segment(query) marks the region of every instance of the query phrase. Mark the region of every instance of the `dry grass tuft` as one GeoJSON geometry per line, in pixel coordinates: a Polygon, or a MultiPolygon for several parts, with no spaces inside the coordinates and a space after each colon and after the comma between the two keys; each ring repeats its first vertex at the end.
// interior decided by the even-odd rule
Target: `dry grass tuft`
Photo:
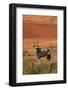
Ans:
{"type": "Polygon", "coordinates": [[[29,53],[28,53],[24,55],[23,66],[23,73],[24,75],[33,74],[46,74],[57,73],[57,53],[56,48],[52,48],[51,51],[51,56],[52,54],[51,59],[49,62],[46,58],[47,57],[42,57],[41,59],[37,59],[37,58],[33,52],[29,55],[29,53]]]}

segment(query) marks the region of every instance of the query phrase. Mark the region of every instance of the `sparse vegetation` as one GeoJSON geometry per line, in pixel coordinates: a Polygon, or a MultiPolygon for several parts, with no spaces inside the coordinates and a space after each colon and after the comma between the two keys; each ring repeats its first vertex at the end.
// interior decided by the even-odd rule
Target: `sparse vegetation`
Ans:
{"type": "Polygon", "coordinates": [[[24,55],[23,66],[23,74],[27,74],[25,75],[32,74],[46,74],[57,73],[57,52],[55,46],[51,51],[51,56],[52,54],[50,61],[48,61],[46,57],[42,57],[41,59],[37,59],[36,55],[32,52],[29,56],[29,53],[27,56],[26,54],[24,55]]]}

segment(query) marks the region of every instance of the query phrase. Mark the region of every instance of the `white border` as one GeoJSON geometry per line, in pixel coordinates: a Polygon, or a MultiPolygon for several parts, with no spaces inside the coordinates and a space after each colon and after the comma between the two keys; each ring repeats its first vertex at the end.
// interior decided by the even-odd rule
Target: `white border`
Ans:
{"type": "Polygon", "coordinates": [[[62,11],[58,10],[54,10],[44,9],[46,10],[42,9],[37,9],[23,8],[17,8],[16,11],[16,82],[18,83],[29,82],[44,81],[50,81],[59,80],[63,80],[63,11],[61,10],[62,11]],[[58,62],[58,73],[56,74],[47,74],[33,75],[23,75],[22,72],[22,58],[23,60],[22,53],[22,48],[23,50],[22,45],[22,40],[23,42],[22,37],[23,37],[22,34],[23,36],[22,30],[22,26],[23,28],[22,23],[22,15],[25,15],[23,14],[30,15],[44,15],[57,16],[58,17],[57,24],[57,33],[58,37],[57,35],[58,39],[58,40],[57,44],[58,42],[57,54],[58,60],[57,58],[58,62]]]}

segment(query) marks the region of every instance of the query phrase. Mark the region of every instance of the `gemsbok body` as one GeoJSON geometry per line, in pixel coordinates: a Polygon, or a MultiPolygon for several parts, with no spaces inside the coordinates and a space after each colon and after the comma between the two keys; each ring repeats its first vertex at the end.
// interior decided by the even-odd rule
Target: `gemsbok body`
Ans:
{"type": "Polygon", "coordinates": [[[40,59],[42,58],[40,57],[46,57],[49,61],[51,58],[51,53],[49,49],[47,48],[40,48],[38,44],[39,43],[39,39],[35,45],[34,39],[33,41],[33,45],[34,43],[33,48],[35,49],[37,58],[40,59]]]}

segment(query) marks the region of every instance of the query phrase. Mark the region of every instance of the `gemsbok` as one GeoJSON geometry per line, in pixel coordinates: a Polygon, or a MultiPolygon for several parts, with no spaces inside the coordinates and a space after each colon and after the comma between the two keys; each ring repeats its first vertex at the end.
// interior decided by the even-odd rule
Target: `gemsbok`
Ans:
{"type": "Polygon", "coordinates": [[[42,58],[40,57],[45,57],[46,55],[47,60],[50,60],[51,58],[51,50],[50,52],[49,48],[40,48],[39,45],[39,40],[38,38],[36,43],[33,38],[33,48],[35,49],[37,58],[40,59],[42,58]]]}

